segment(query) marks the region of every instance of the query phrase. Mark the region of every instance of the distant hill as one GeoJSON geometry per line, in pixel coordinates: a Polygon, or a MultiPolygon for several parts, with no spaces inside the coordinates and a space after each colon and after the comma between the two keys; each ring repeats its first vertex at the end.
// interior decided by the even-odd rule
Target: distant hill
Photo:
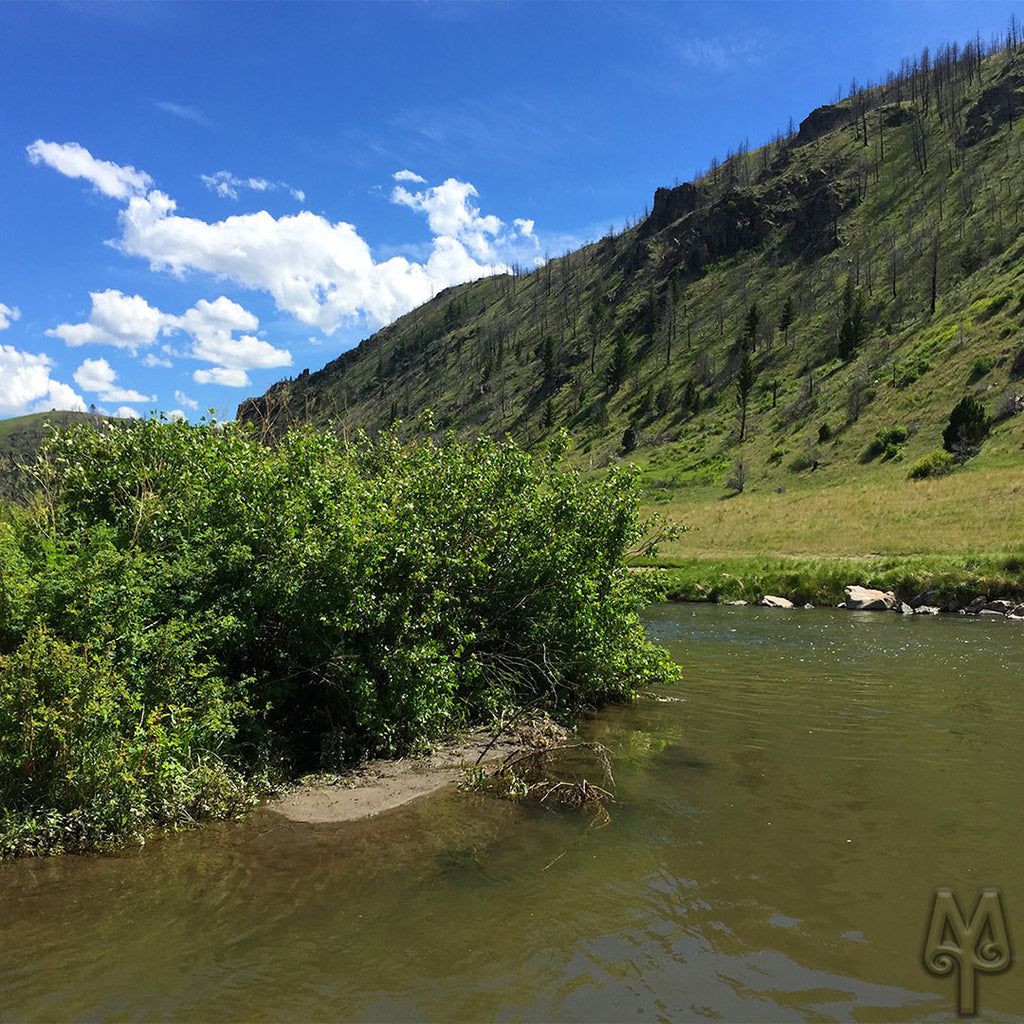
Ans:
{"type": "Polygon", "coordinates": [[[239,407],[238,417],[274,434],[299,421],[372,431],[431,410],[437,432],[506,434],[531,447],[565,427],[574,438],[573,458],[596,469],[625,457],[643,467],[652,496],[676,495],[690,485],[724,485],[742,461],[743,471],[760,489],[777,489],[801,478],[872,473],[882,461],[912,460],[938,448],[952,407],[968,392],[978,396],[998,425],[977,458],[1021,458],[1024,358],[1024,49],[1015,38],[992,53],[976,42],[924,52],[879,83],[810,113],[796,129],[758,149],[731,153],[694,182],[656,190],[651,207],[637,223],[533,270],[489,278],[447,290],[317,371],[282,381],[239,407]],[[893,430],[902,441],[871,453],[877,433],[893,430]]]}
{"type": "Polygon", "coordinates": [[[33,462],[51,427],[64,427],[81,423],[98,423],[107,421],[108,417],[92,413],[64,411],[52,411],[43,413],[36,413],[0,421],[0,499],[22,495],[27,482],[18,467],[33,462]]]}

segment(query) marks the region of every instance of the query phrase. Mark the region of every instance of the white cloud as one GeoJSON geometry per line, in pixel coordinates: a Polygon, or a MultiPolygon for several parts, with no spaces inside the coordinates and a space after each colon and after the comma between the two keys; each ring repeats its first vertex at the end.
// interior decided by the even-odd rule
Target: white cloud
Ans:
{"type": "Polygon", "coordinates": [[[17,307],[12,307],[0,302],[0,330],[7,329],[13,321],[19,320],[21,313],[17,307]]]}
{"type": "Polygon", "coordinates": [[[176,325],[198,339],[206,340],[216,338],[229,337],[234,330],[256,331],[260,322],[256,316],[228,298],[222,296],[212,302],[200,300],[182,316],[175,319],[176,325]]]}
{"type": "MultiPolygon", "coordinates": [[[[112,289],[101,293],[91,293],[93,306],[89,321],[77,324],[63,324],[45,333],[62,338],[72,348],[89,343],[105,344],[135,352],[140,348],[151,345],[161,336],[181,332],[192,338],[185,355],[217,365],[223,377],[239,382],[231,386],[245,386],[250,382],[243,371],[254,368],[271,368],[291,365],[291,353],[254,336],[260,324],[256,316],[223,295],[214,301],[201,300],[180,316],[162,312],[138,295],[130,297],[112,289]]],[[[113,387],[114,372],[105,359],[87,359],[76,373],[75,379],[84,390],[100,392],[105,401],[152,401],[152,397],[113,387]]],[[[148,353],[143,362],[148,367],[172,365],[170,360],[148,353]]],[[[199,371],[206,375],[200,383],[216,381],[209,371],[199,371]]]]}
{"type": "Polygon", "coordinates": [[[215,367],[210,370],[195,370],[192,377],[198,384],[214,384],[232,387],[248,387],[252,382],[244,370],[221,367],[215,367]]]}
{"type": "Polygon", "coordinates": [[[88,150],[76,143],[58,144],[39,139],[26,148],[32,164],[43,162],[68,177],[85,179],[92,183],[98,190],[115,199],[126,200],[130,197],[144,195],[153,182],[149,175],[130,166],[123,166],[94,158],[88,150]]]}
{"type": "MultiPolygon", "coordinates": [[[[395,186],[391,201],[426,214],[433,235],[428,257],[416,261],[400,254],[376,263],[369,246],[351,223],[331,221],[307,211],[276,218],[265,210],[210,222],[178,214],[176,201],[158,189],[133,188],[125,191],[126,206],[119,215],[121,238],[114,243],[123,253],[147,259],[151,268],[181,277],[194,270],[272,295],[277,307],[329,335],[343,325],[365,319],[374,325],[388,323],[450,286],[508,270],[509,263],[534,260],[540,248],[529,221],[519,218],[509,230],[497,216],[482,214],[474,201],[478,192],[472,184],[449,178],[442,185],[417,191],[395,186]]],[[[243,360],[260,359],[247,365],[288,365],[267,362],[278,351],[251,336],[234,340],[235,360],[222,359],[223,370],[241,369],[243,360]]],[[[242,179],[226,171],[203,177],[209,186],[229,196],[240,188],[289,187],[256,178],[242,179]]],[[[57,330],[71,345],[118,335],[102,335],[90,317],[90,325],[62,325],[57,330]]],[[[398,171],[396,180],[424,182],[412,171],[398,171]]],[[[153,334],[127,335],[136,349],[153,334]]],[[[141,172],[104,164],[126,178],[141,172]]],[[[200,343],[197,358],[209,358],[212,350],[200,343]]],[[[58,161],[50,162],[63,173],[74,173],[58,161]]],[[[93,168],[101,164],[79,147],[93,168]]]]}
{"type": "Polygon", "coordinates": [[[286,191],[295,199],[300,202],[305,201],[305,194],[303,190],[295,188],[285,182],[272,182],[264,178],[251,177],[243,179],[226,170],[222,170],[211,175],[201,174],[200,177],[204,184],[222,198],[239,199],[239,189],[248,189],[260,193],[281,189],[286,191]]]}
{"type": "Polygon", "coordinates": [[[69,386],[53,379],[50,374],[54,364],[48,355],[22,352],[9,345],[0,345],[0,416],[11,416],[33,411],[43,411],[53,409],[85,411],[86,405],[82,398],[69,386]]]}
{"type": "Polygon", "coordinates": [[[535,237],[534,234],[535,221],[531,219],[516,218],[513,223],[519,234],[525,237],[535,237]]]}
{"type": "Polygon", "coordinates": [[[128,406],[120,406],[115,410],[114,417],[122,419],[141,419],[142,415],[136,410],[128,406]]]}
{"type": "Polygon", "coordinates": [[[146,354],[141,361],[144,366],[148,368],[154,368],[159,367],[170,368],[174,365],[170,359],[158,356],[151,352],[146,354]]]}
{"type": "Polygon", "coordinates": [[[48,398],[39,401],[28,411],[33,412],[40,412],[55,409],[74,411],[86,411],[86,406],[84,400],[70,386],[60,382],[52,381],[49,388],[48,398]]]}
{"type": "Polygon", "coordinates": [[[86,359],[75,372],[73,376],[76,383],[86,392],[96,393],[102,402],[148,402],[155,401],[155,397],[142,394],[137,391],[115,386],[117,374],[106,360],[102,359],[86,359]]]}
{"type": "Polygon", "coordinates": [[[95,360],[87,359],[74,373],[74,379],[84,391],[97,393],[105,389],[112,384],[117,375],[105,359],[95,360]]]}
{"type": "Polygon", "coordinates": [[[482,216],[472,198],[479,196],[473,184],[449,178],[442,185],[412,193],[402,186],[396,186],[392,193],[392,201],[426,213],[431,230],[438,236],[452,238],[465,245],[477,259],[494,260],[498,258],[491,241],[501,232],[503,222],[495,216],[482,216]]]}
{"type": "Polygon", "coordinates": [[[426,179],[411,170],[405,169],[394,173],[393,180],[398,181],[407,181],[422,184],[426,184],[426,179]]]}
{"type": "MultiPolygon", "coordinates": [[[[302,322],[331,333],[344,322],[363,314],[383,324],[430,298],[433,293],[457,281],[437,277],[437,267],[411,263],[400,256],[376,265],[367,244],[350,223],[332,223],[307,211],[275,219],[267,211],[231,217],[214,223],[174,215],[175,202],[156,190],[144,198],[134,197],[121,216],[123,232],[120,247],[127,253],[147,258],[152,268],[183,276],[187,270],[197,270],[228,278],[245,287],[270,292],[279,309],[286,310],[302,322]]],[[[463,259],[461,282],[499,270],[463,259]]]]}
{"type": "Polygon", "coordinates": [[[244,334],[236,338],[234,331],[256,331],[259,319],[238,304],[222,296],[213,302],[202,300],[176,320],[176,326],[194,338],[190,353],[194,358],[217,364],[215,371],[196,371],[194,378],[200,383],[226,383],[229,378],[234,382],[229,386],[248,386],[249,380],[243,371],[253,368],[270,368],[290,365],[292,361],[290,352],[277,348],[251,334],[244,334]]]}
{"type": "Polygon", "coordinates": [[[198,410],[198,402],[190,397],[186,393],[176,389],[174,393],[175,400],[181,405],[194,410],[198,410]]]}
{"type": "Polygon", "coordinates": [[[62,338],[68,346],[75,347],[90,343],[105,344],[128,350],[134,355],[138,349],[154,344],[166,319],[159,309],[151,306],[139,295],[127,296],[114,288],[101,292],[91,292],[92,308],[88,322],[76,324],[65,323],[45,332],[49,336],[62,338]]]}

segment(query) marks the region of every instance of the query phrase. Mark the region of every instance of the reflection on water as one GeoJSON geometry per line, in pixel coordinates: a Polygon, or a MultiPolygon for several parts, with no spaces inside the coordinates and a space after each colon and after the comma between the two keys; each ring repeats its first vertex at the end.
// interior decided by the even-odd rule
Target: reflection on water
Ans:
{"type": "MultiPolygon", "coordinates": [[[[604,828],[586,817],[445,791],[367,822],[305,827],[263,811],[245,823],[220,825],[112,858],[62,858],[0,865],[0,1020],[697,1020],[948,1020],[954,1014],[954,981],[925,974],[920,958],[933,888],[953,885],[970,901],[982,885],[1000,886],[1012,936],[1024,933],[1024,893],[1017,877],[1024,834],[1020,813],[1024,630],[992,621],[666,605],[650,610],[650,630],[685,668],[674,702],[643,701],[602,712],[586,729],[614,752],[618,802],[604,828]]],[[[1018,970],[979,980],[982,1018],[1011,1020],[1024,1003],[1024,978],[1018,970]]]]}

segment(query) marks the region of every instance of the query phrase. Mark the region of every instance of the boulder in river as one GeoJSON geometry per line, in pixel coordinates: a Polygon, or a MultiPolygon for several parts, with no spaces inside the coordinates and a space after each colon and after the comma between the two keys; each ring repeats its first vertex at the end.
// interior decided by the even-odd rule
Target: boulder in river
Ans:
{"type": "Polygon", "coordinates": [[[759,603],[760,606],[767,607],[790,609],[794,608],[793,603],[787,599],[782,597],[771,595],[765,595],[759,603]]]}
{"type": "Polygon", "coordinates": [[[844,587],[845,604],[846,610],[876,610],[881,611],[892,610],[897,607],[897,599],[893,592],[884,592],[855,585],[844,587]]]}

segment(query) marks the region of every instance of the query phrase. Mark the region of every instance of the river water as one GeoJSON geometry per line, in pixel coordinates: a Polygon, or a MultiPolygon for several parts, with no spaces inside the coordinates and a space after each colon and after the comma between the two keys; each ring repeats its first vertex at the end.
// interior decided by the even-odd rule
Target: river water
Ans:
{"type": "MultiPolygon", "coordinates": [[[[682,683],[630,705],[605,710],[584,728],[614,756],[616,795],[609,818],[514,804],[452,791],[432,795],[370,821],[326,826],[300,825],[261,810],[245,823],[223,823],[117,856],[12,862],[0,865],[0,1021],[48,1020],[299,1021],[307,1020],[848,1021],[955,1020],[956,978],[927,974],[921,955],[935,888],[953,887],[969,912],[980,887],[998,887],[1011,939],[1024,941],[1022,794],[1024,790],[1024,630],[1019,623],[973,619],[663,604],[648,610],[649,630],[684,668],[682,683]]],[[[1024,967],[978,978],[980,1019],[1024,1020],[1024,967]]]]}

